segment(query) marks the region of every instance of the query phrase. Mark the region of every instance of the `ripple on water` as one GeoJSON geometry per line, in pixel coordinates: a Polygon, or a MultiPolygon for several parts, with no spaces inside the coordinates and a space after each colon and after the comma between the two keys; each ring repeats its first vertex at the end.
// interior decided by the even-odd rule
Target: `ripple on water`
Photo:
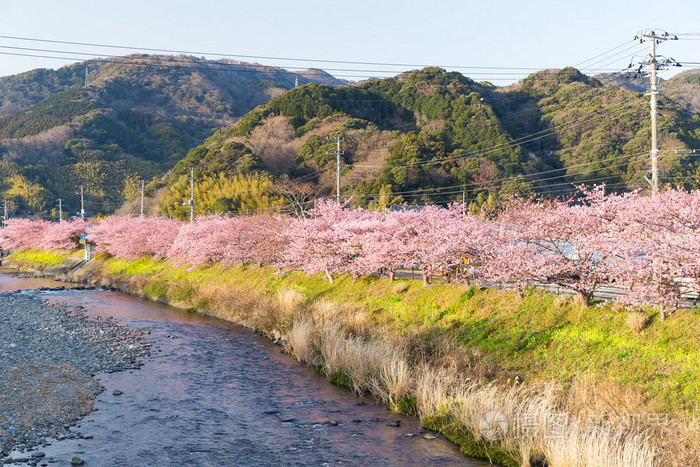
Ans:
{"type": "MultiPolygon", "coordinates": [[[[156,345],[152,357],[140,370],[99,376],[106,390],[97,397],[96,406],[99,410],[81,422],[78,431],[93,438],[59,441],[41,449],[54,460],[66,464],[77,452],[90,465],[183,465],[320,464],[424,465],[433,464],[489,465],[467,459],[450,443],[443,439],[427,440],[421,436],[405,437],[405,433],[422,432],[416,419],[391,413],[381,406],[361,401],[348,391],[331,385],[311,369],[300,365],[273,345],[239,327],[205,316],[188,313],[114,292],[67,290],[50,294],[50,300],[83,306],[91,316],[111,316],[132,327],[151,330],[149,337],[156,345]],[[387,418],[401,419],[401,427],[386,427],[387,418]],[[113,390],[121,390],[123,395],[113,396],[113,390]],[[329,425],[329,420],[337,421],[337,426],[329,425]]],[[[13,278],[13,287],[30,288],[31,280],[13,278]]]]}

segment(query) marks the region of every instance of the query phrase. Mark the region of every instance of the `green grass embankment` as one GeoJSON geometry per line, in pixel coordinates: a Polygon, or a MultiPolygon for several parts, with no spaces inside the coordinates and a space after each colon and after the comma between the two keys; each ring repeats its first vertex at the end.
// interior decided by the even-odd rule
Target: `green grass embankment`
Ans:
{"type": "MultiPolygon", "coordinates": [[[[639,332],[632,331],[626,322],[629,312],[606,303],[596,304],[581,311],[572,298],[536,292],[522,298],[513,292],[446,284],[423,288],[420,282],[406,281],[402,287],[383,278],[339,276],[331,285],[322,277],[255,267],[224,268],[213,266],[192,269],[149,258],[130,261],[98,255],[88,269],[71,278],[118,289],[186,309],[196,310],[254,327],[266,333],[277,331],[284,335],[289,322],[260,312],[252,319],[253,301],[272,300],[280,291],[293,290],[301,294],[306,302],[328,301],[340,304],[345,312],[362,314],[362,325],[348,332],[364,339],[388,339],[407,349],[415,364],[421,360],[442,365],[448,362],[467,379],[513,384],[517,374],[525,378],[525,385],[556,384],[570,411],[594,414],[631,414],[663,412],[674,418],[686,418],[700,407],[700,316],[697,310],[679,310],[662,322],[652,311],[648,325],[639,332]]],[[[461,446],[467,455],[483,457],[493,447],[459,430],[451,419],[441,430],[461,446]]],[[[28,251],[13,254],[10,258],[16,265],[37,269],[65,258],[56,254],[28,251]]],[[[519,465],[512,454],[495,456],[504,464],[519,465]]],[[[425,421],[433,430],[442,428],[437,418],[426,417],[425,421]]],[[[353,385],[335,373],[335,381],[353,385]]]]}

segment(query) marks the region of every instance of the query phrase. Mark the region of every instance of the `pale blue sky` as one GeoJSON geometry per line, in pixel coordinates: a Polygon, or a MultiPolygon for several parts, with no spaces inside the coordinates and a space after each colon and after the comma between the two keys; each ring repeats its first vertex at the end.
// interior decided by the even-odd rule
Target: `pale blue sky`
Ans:
{"type": "MultiPolygon", "coordinates": [[[[614,52],[621,52],[602,61],[592,60],[581,65],[585,72],[592,74],[601,68],[618,70],[626,66],[634,52],[647,53],[648,45],[634,46],[632,39],[641,28],[661,28],[674,33],[700,33],[700,0],[645,1],[602,1],[572,2],[563,0],[499,1],[381,1],[357,0],[350,2],[320,1],[166,1],[0,0],[0,35],[21,37],[229,54],[424,65],[484,67],[489,69],[459,69],[471,78],[505,85],[530,73],[526,68],[543,69],[577,65],[597,55],[628,43],[614,52]],[[494,70],[493,67],[510,67],[516,70],[494,70]]],[[[76,52],[93,53],[97,56],[128,54],[134,50],[114,50],[13,40],[0,38],[0,77],[41,67],[57,67],[75,61],[11,56],[5,53],[57,55],[53,53],[13,49],[9,46],[72,52],[67,57],[79,57],[76,52]]],[[[271,65],[329,68],[355,71],[329,71],[333,75],[355,79],[370,76],[389,76],[412,67],[398,66],[358,65],[242,59],[271,65]]],[[[659,53],[680,61],[700,62],[700,38],[699,34],[694,39],[669,42],[659,46],[659,53]]]]}

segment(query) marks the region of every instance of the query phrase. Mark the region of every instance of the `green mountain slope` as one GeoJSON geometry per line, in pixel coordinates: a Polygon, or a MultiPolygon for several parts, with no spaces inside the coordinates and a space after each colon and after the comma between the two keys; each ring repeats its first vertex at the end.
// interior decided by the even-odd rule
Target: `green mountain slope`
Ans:
{"type": "Polygon", "coordinates": [[[681,106],[687,110],[696,114],[700,112],[700,70],[692,70],[680,74],[662,83],[660,87],[667,96],[675,101],[681,106]]]}
{"type": "MultiPolygon", "coordinates": [[[[570,182],[603,182],[617,189],[632,189],[645,186],[643,178],[648,170],[648,156],[651,130],[648,99],[639,93],[612,85],[605,85],[572,69],[536,73],[517,85],[502,90],[512,108],[501,109],[501,116],[527,106],[531,111],[530,125],[510,127],[514,136],[530,151],[548,157],[553,165],[566,170],[546,174],[548,184],[570,182]],[[566,174],[559,180],[552,180],[553,176],[566,174]]],[[[666,150],[700,147],[697,120],[677,102],[662,95],[659,101],[659,147],[666,150]]],[[[661,159],[662,182],[673,184],[692,184],[697,182],[693,177],[697,171],[697,163],[690,157],[669,157],[661,159]]]]}
{"type": "MultiPolygon", "coordinates": [[[[463,193],[476,207],[492,197],[538,193],[560,195],[579,183],[605,183],[618,190],[642,188],[648,165],[650,130],[647,99],[638,93],[606,84],[572,69],[541,71],[513,86],[501,89],[436,68],[427,68],[389,78],[336,88],[311,84],[287,92],[246,114],[237,124],[220,130],[176,165],[164,184],[167,188],[186,175],[190,167],[195,167],[199,178],[210,180],[219,174],[261,173],[274,178],[286,174],[303,185],[312,184],[319,192],[335,193],[335,137],[343,137],[341,193],[361,205],[383,205],[399,203],[444,203],[462,199],[463,193]]],[[[700,147],[699,119],[670,98],[660,99],[660,145],[664,150],[700,147]]],[[[663,182],[696,187],[699,179],[698,162],[693,155],[673,156],[662,157],[663,182]]],[[[162,206],[175,206],[190,195],[183,188],[170,189],[162,206]]],[[[216,209],[205,204],[199,207],[205,212],[216,209]]]]}
{"type": "Polygon", "coordinates": [[[34,211],[51,209],[59,197],[72,212],[79,209],[78,186],[84,185],[87,195],[89,212],[112,212],[140,186],[139,181],[159,177],[186,156],[188,150],[200,143],[216,129],[232,124],[248,111],[293,87],[296,83],[323,82],[338,85],[346,83],[317,70],[293,74],[278,68],[227,61],[210,61],[188,57],[131,55],[103,63],[88,63],[89,87],[84,87],[85,64],[78,64],[55,70],[37,70],[0,79],[0,193],[13,210],[34,211]]]}

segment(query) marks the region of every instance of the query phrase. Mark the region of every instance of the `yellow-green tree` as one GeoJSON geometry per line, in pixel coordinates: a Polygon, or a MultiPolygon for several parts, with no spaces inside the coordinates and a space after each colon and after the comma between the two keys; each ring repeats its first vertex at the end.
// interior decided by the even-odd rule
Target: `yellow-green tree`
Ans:
{"type": "Polygon", "coordinates": [[[25,177],[21,175],[14,175],[4,180],[7,188],[4,194],[5,199],[11,200],[11,204],[14,204],[16,208],[25,208],[34,211],[39,211],[45,208],[49,195],[48,191],[42,186],[36,183],[31,182],[25,177]]]}
{"type": "MultiPolygon", "coordinates": [[[[194,201],[196,214],[201,215],[221,213],[253,213],[279,210],[283,204],[281,198],[272,192],[273,182],[270,176],[258,173],[246,174],[241,173],[230,176],[221,173],[217,175],[205,176],[195,182],[194,201]]],[[[170,186],[160,203],[161,212],[172,215],[177,218],[186,218],[189,214],[189,208],[186,201],[190,198],[190,182],[187,177],[183,177],[170,186]]]]}

